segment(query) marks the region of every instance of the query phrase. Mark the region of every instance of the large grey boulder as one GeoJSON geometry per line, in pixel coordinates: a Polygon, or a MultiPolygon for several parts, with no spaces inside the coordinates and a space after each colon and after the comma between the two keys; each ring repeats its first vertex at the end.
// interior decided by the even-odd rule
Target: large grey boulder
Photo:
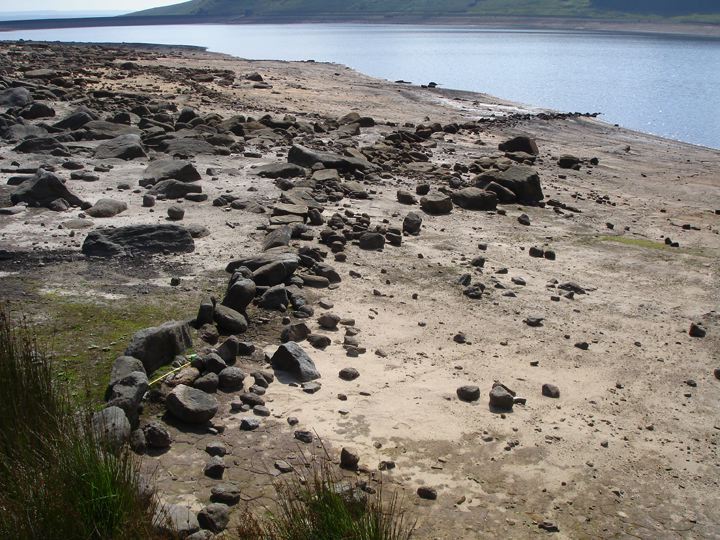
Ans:
{"type": "Polygon", "coordinates": [[[130,160],[138,158],[143,158],[147,157],[139,136],[135,134],[127,134],[111,139],[99,145],[95,150],[95,157],[98,159],[117,159],[130,160]]]}
{"type": "Polygon", "coordinates": [[[518,136],[503,142],[498,145],[498,149],[505,152],[522,152],[533,155],[538,155],[539,151],[536,143],[534,139],[528,136],[518,136]]]}
{"type": "Polygon", "coordinates": [[[64,130],[75,130],[80,128],[90,122],[96,119],[95,115],[89,109],[81,108],[55,123],[53,127],[64,130]]]}
{"type": "Polygon", "coordinates": [[[229,508],[227,505],[220,503],[212,503],[202,509],[198,514],[198,521],[201,527],[216,533],[222,532],[228,526],[229,520],[229,508]]]}
{"type": "Polygon", "coordinates": [[[497,195],[491,191],[487,191],[474,187],[467,187],[453,193],[452,200],[456,206],[469,210],[494,210],[497,206],[497,195]]]}
{"type": "Polygon", "coordinates": [[[246,332],[248,328],[248,324],[247,320],[243,314],[229,307],[219,304],[215,306],[214,315],[214,319],[220,330],[229,334],[240,334],[246,332]]]}
{"type": "Polygon", "coordinates": [[[50,207],[51,203],[59,199],[63,199],[71,206],[81,206],[83,201],[76,195],[70,191],[56,175],[43,169],[39,169],[32,178],[23,182],[11,195],[11,202],[15,205],[22,202],[34,207],[50,207]]]}
{"type": "Polygon", "coordinates": [[[104,198],[99,200],[90,208],[85,211],[89,216],[96,218],[109,218],[124,212],[128,208],[126,203],[114,199],[104,198]]]}
{"type": "Polygon", "coordinates": [[[91,426],[96,439],[101,442],[117,448],[121,446],[129,440],[131,433],[131,425],[125,413],[121,408],[115,406],[111,406],[93,414],[91,421],[91,426]]]}
{"type": "Polygon", "coordinates": [[[240,278],[230,285],[224,298],[221,304],[238,312],[243,313],[253,300],[256,294],[256,285],[254,281],[249,279],[240,278]]]}
{"type": "Polygon", "coordinates": [[[166,405],[169,412],[178,419],[184,422],[192,424],[201,424],[206,422],[213,418],[217,412],[218,408],[218,403],[215,397],[203,391],[184,385],[178,385],[168,395],[166,399],[166,405]]]}
{"type": "Polygon", "coordinates": [[[453,208],[453,204],[451,198],[447,195],[439,193],[434,194],[429,194],[421,198],[420,203],[421,208],[427,213],[435,215],[443,214],[447,214],[451,212],[453,208]]]}
{"type": "Polygon", "coordinates": [[[193,346],[189,325],[185,322],[177,321],[169,321],[157,327],[146,328],[135,333],[125,352],[125,356],[131,356],[141,361],[147,373],[152,373],[160,367],[171,362],[176,356],[184,353],[186,349],[193,346]]]}
{"type": "Polygon", "coordinates": [[[40,137],[34,137],[23,140],[14,148],[14,151],[19,153],[42,154],[48,154],[64,156],[70,156],[69,149],[56,138],[52,136],[42,136],[40,137]]]}
{"type": "Polygon", "coordinates": [[[33,101],[32,95],[28,89],[24,87],[18,87],[14,88],[9,88],[0,92],[0,107],[8,108],[13,107],[23,107],[29,104],[33,101]]]}
{"type": "Polygon", "coordinates": [[[327,169],[336,169],[342,171],[349,171],[374,169],[374,166],[368,161],[363,159],[341,155],[336,153],[316,151],[296,144],[291,147],[288,156],[288,162],[304,167],[310,168],[317,163],[322,163],[327,169]]]}
{"type": "Polygon", "coordinates": [[[84,255],[102,257],[128,256],[143,253],[189,253],[194,251],[195,247],[194,241],[188,230],[182,226],[170,224],[160,224],[156,225],[132,225],[123,227],[102,229],[90,232],[82,245],[82,251],[84,255]]]}
{"type": "Polygon", "coordinates": [[[173,159],[160,159],[150,163],[144,172],[140,185],[145,186],[153,185],[162,180],[173,179],[183,182],[193,182],[201,179],[201,176],[193,164],[185,160],[173,159]]]}
{"type": "Polygon", "coordinates": [[[274,354],[271,359],[271,366],[276,370],[288,372],[300,382],[308,382],[320,378],[321,376],[312,360],[299,345],[295,342],[290,341],[281,345],[274,354]]]}
{"type": "Polygon", "coordinates": [[[509,190],[515,194],[519,202],[528,203],[535,203],[543,200],[544,196],[542,190],[539,176],[536,170],[531,167],[523,165],[514,165],[503,171],[488,171],[476,177],[475,182],[476,187],[483,189],[490,185],[491,181],[509,190]]]}

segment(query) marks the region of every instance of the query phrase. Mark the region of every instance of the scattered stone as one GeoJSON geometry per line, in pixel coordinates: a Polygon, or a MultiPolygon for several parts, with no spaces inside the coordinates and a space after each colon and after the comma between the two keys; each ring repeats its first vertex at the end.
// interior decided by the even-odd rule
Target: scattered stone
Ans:
{"type": "Polygon", "coordinates": [[[288,372],[299,380],[299,382],[308,382],[320,378],[320,374],[317,370],[313,361],[297,343],[293,342],[288,342],[280,346],[272,357],[271,362],[273,369],[288,372]]]}
{"type": "Polygon", "coordinates": [[[360,375],[357,369],[349,367],[348,368],[344,368],[340,370],[339,375],[340,379],[347,381],[351,381],[357,379],[360,375]]]}
{"type": "Polygon", "coordinates": [[[215,533],[219,533],[227,528],[229,521],[229,508],[227,505],[220,503],[211,503],[199,512],[197,518],[199,525],[204,529],[209,530],[215,533]]]}
{"type": "Polygon", "coordinates": [[[560,397],[560,390],[556,385],[547,383],[542,385],[542,395],[546,397],[552,398],[556,398],[556,399],[560,397]]]}
{"type": "Polygon", "coordinates": [[[355,449],[347,447],[343,447],[341,451],[340,460],[340,464],[341,468],[349,470],[357,470],[360,459],[358,452],[355,449]]]}
{"type": "Polygon", "coordinates": [[[204,465],[203,473],[210,478],[216,479],[220,479],[223,477],[226,466],[224,461],[221,456],[212,456],[205,466],[204,465]]]}
{"type": "Polygon", "coordinates": [[[479,400],[480,396],[480,388],[476,386],[472,385],[468,385],[457,388],[457,395],[460,400],[467,402],[473,402],[479,400]]]}
{"type": "Polygon", "coordinates": [[[417,494],[421,499],[430,500],[437,500],[437,493],[436,489],[425,486],[422,486],[417,489],[417,494]]]}

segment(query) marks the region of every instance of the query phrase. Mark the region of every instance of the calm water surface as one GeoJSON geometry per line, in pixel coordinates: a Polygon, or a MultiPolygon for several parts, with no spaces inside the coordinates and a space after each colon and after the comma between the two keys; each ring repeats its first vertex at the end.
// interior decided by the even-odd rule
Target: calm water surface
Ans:
{"type": "Polygon", "coordinates": [[[602,112],[604,120],[642,131],[720,149],[720,41],[688,38],[546,31],[491,30],[462,27],[324,24],[300,24],[296,25],[214,25],[90,28],[24,31],[0,33],[0,39],[21,39],[102,42],[137,42],[200,45],[215,51],[252,59],[314,60],[338,62],[374,76],[392,80],[402,79],[419,83],[434,81],[445,87],[483,92],[526,104],[565,111],[602,112]]]}

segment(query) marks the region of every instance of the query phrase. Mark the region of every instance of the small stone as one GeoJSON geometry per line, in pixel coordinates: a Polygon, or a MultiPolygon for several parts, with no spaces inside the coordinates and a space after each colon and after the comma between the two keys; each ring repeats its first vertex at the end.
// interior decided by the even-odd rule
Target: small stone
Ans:
{"type": "Polygon", "coordinates": [[[240,425],[240,430],[245,431],[252,431],[258,428],[260,424],[259,420],[252,418],[246,417],[248,418],[242,418],[240,425]]]}
{"type": "Polygon", "coordinates": [[[417,494],[421,499],[430,500],[437,500],[437,491],[433,488],[431,488],[426,486],[422,486],[417,489],[417,494]]]}
{"type": "Polygon", "coordinates": [[[480,396],[480,391],[479,387],[472,385],[467,385],[458,388],[456,392],[459,399],[466,402],[473,402],[479,400],[480,396]]]}
{"type": "Polygon", "coordinates": [[[281,473],[289,473],[293,471],[294,470],[292,466],[287,462],[283,460],[278,460],[274,462],[274,467],[281,473]]]}
{"type": "Polygon", "coordinates": [[[360,375],[357,369],[350,367],[344,368],[339,372],[339,377],[343,380],[347,381],[351,381],[357,379],[360,375]]]}
{"type": "Polygon", "coordinates": [[[547,383],[542,385],[542,394],[543,396],[556,399],[560,397],[560,390],[556,385],[547,383]]]}
{"type": "Polygon", "coordinates": [[[704,338],[706,335],[706,331],[704,327],[699,323],[691,323],[689,331],[689,336],[699,338],[704,338]]]}
{"type": "Polygon", "coordinates": [[[224,473],[226,466],[222,457],[218,456],[214,456],[205,464],[203,471],[205,475],[211,478],[216,479],[221,479],[224,473]]]}
{"type": "Polygon", "coordinates": [[[218,441],[214,441],[207,444],[205,450],[210,456],[219,456],[221,457],[227,454],[227,450],[225,446],[222,442],[218,441]]]}
{"type": "Polygon", "coordinates": [[[308,444],[313,443],[314,437],[311,431],[305,430],[296,430],[294,433],[294,438],[304,443],[308,444]]]}

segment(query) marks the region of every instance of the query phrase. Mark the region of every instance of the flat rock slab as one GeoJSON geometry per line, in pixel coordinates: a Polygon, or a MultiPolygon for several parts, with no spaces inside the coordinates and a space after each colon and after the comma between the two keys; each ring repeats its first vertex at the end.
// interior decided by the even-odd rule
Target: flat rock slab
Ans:
{"type": "Polygon", "coordinates": [[[134,225],[112,229],[102,229],[90,232],[83,243],[82,251],[85,255],[101,257],[115,257],[132,255],[142,253],[189,253],[194,251],[195,247],[194,240],[187,229],[178,225],[164,224],[157,225],[134,225]]]}

